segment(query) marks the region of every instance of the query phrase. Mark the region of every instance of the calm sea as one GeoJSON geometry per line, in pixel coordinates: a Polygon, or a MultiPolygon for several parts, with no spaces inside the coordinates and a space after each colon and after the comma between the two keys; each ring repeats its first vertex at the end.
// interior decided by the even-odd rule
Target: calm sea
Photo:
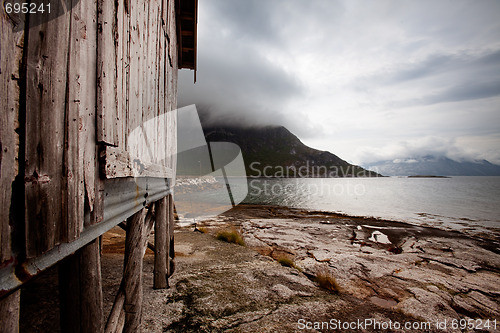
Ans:
{"type": "Polygon", "coordinates": [[[308,178],[292,179],[248,179],[248,194],[244,203],[281,205],[291,207],[342,213],[354,216],[368,216],[448,229],[457,229],[471,233],[479,233],[486,232],[500,235],[500,177],[476,177],[428,178],[406,178],[394,177],[372,178],[343,178],[315,179],[308,178]]]}

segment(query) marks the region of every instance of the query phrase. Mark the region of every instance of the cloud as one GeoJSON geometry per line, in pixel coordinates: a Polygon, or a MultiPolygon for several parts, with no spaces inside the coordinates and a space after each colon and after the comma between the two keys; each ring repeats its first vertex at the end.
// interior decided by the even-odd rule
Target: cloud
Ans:
{"type": "Polygon", "coordinates": [[[230,50],[215,47],[206,51],[203,58],[199,60],[198,82],[194,86],[190,82],[192,73],[180,71],[179,106],[191,104],[209,105],[213,111],[212,119],[222,122],[230,122],[236,119],[252,124],[280,123],[283,119],[282,110],[279,109],[279,104],[285,104],[287,100],[301,94],[301,86],[294,77],[278,67],[274,66],[260,54],[251,51],[246,47],[236,47],[230,50]]]}
{"type": "Polygon", "coordinates": [[[420,92],[421,96],[415,97],[416,94],[411,94],[412,98],[400,100],[390,100],[388,105],[395,107],[406,107],[414,105],[426,105],[488,98],[500,95],[500,49],[495,50],[488,50],[481,52],[463,51],[451,54],[435,53],[419,60],[411,60],[394,64],[377,72],[365,77],[356,78],[354,86],[358,91],[366,91],[373,87],[380,89],[412,89],[420,92]]]}
{"type": "Polygon", "coordinates": [[[422,105],[428,105],[447,102],[455,102],[488,98],[500,95],[500,77],[495,80],[479,82],[470,81],[465,83],[461,83],[450,87],[441,93],[427,96],[422,99],[422,105]]]}
{"type": "Polygon", "coordinates": [[[211,122],[256,126],[271,124],[284,126],[315,148],[331,151],[348,160],[357,161],[380,158],[407,158],[409,154],[435,153],[450,156],[500,156],[500,149],[486,143],[500,130],[500,38],[500,1],[459,0],[452,2],[349,1],[253,0],[208,0],[200,2],[197,83],[192,85],[192,72],[179,72],[179,106],[195,103],[205,111],[211,122]],[[473,141],[461,140],[465,137],[475,137],[473,141]]]}
{"type": "Polygon", "coordinates": [[[470,138],[466,137],[454,138],[450,138],[434,136],[428,136],[395,142],[380,147],[365,147],[357,151],[356,161],[360,164],[365,165],[381,161],[401,161],[410,162],[414,159],[418,159],[427,156],[446,157],[456,161],[470,161],[486,159],[493,163],[500,164],[500,153],[493,146],[500,144],[500,135],[482,148],[484,138],[476,137],[470,138]]]}

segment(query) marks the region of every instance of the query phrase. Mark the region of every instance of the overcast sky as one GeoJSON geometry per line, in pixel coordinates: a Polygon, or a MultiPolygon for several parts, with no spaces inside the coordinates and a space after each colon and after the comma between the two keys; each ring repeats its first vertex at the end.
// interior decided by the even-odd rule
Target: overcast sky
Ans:
{"type": "Polygon", "coordinates": [[[208,106],[213,120],[254,125],[276,124],[285,126],[310,147],[329,151],[352,163],[365,164],[379,160],[413,157],[425,154],[445,155],[452,158],[485,158],[500,165],[500,0],[444,1],[424,1],[216,0],[199,0],[197,83],[193,85],[193,73],[183,69],[179,74],[179,106],[195,103],[199,106],[208,106]]]}

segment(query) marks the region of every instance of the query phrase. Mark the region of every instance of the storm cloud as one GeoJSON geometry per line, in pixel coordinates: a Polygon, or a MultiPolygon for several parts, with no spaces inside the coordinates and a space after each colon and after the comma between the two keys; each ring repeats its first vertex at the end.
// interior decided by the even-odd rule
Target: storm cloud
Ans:
{"type": "Polygon", "coordinates": [[[179,107],[194,103],[208,112],[210,122],[247,126],[284,125],[310,146],[332,152],[353,163],[368,163],[382,157],[405,158],[419,153],[430,153],[430,148],[439,146],[434,153],[456,158],[484,158],[500,164],[500,19],[500,1],[424,1],[414,2],[386,1],[368,2],[364,1],[236,0],[205,0],[199,2],[197,83],[193,84],[193,73],[181,70],[179,77],[179,107]]]}

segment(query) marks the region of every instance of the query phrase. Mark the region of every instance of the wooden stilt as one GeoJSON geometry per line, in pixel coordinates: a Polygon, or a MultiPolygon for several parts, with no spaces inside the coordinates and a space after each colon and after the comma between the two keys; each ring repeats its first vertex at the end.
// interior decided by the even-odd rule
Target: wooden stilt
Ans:
{"type": "Polygon", "coordinates": [[[19,332],[19,322],[20,300],[20,290],[18,289],[0,300],[0,328],[2,332],[9,333],[15,333],[19,332]]]}
{"type": "MultiPolygon", "coordinates": [[[[117,294],[111,311],[106,324],[105,333],[115,333],[122,332],[124,327],[125,321],[125,313],[124,309],[125,299],[125,292],[124,288],[125,282],[124,278],[123,278],[119,289],[117,294]]],[[[143,257],[148,246],[148,237],[152,230],[154,222],[154,215],[151,210],[147,213],[144,224],[145,229],[141,251],[143,257]]],[[[122,225],[126,226],[125,224],[122,225]]]]}
{"type": "Polygon", "coordinates": [[[103,308],[101,269],[100,244],[99,239],[96,239],[80,250],[80,277],[81,293],[80,297],[81,301],[81,333],[102,332],[104,327],[103,308]]]}
{"type": "Polygon", "coordinates": [[[175,256],[174,245],[174,228],[175,224],[174,215],[174,204],[173,195],[171,194],[167,196],[168,200],[168,206],[167,219],[168,223],[167,244],[167,267],[167,277],[171,276],[174,272],[175,268],[174,261],[175,256]]]}
{"type": "Polygon", "coordinates": [[[103,309],[102,288],[99,240],[96,239],[78,251],[72,256],[61,263],[59,267],[59,281],[61,308],[61,328],[62,332],[77,332],[86,333],[103,331],[103,309]]]}
{"type": "Polygon", "coordinates": [[[156,202],[155,234],[155,243],[154,280],[153,287],[156,289],[163,289],[168,287],[167,275],[168,251],[168,244],[167,240],[168,236],[168,211],[169,205],[167,196],[156,202]]]}
{"type": "Polygon", "coordinates": [[[145,211],[144,209],[127,219],[127,230],[125,246],[125,257],[123,281],[124,282],[125,302],[124,306],[125,314],[125,324],[123,332],[128,333],[133,333],[140,332],[141,319],[142,315],[142,300],[143,296],[142,283],[143,260],[144,226],[145,211]]]}
{"type": "Polygon", "coordinates": [[[81,302],[80,297],[80,280],[79,251],[61,262],[58,267],[59,273],[60,314],[60,318],[61,332],[73,332],[77,333],[81,332],[80,328],[81,318],[80,306],[81,302]]]}
{"type": "Polygon", "coordinates": [[[125,294],[123,288],[123,280],[122,283],[115,298],[115,300],[110,314],[106,326],[105,333],[113,333],[122,331],[123,327],[124,326],[120,327],[120,318],[124,318],[125,313],[123,308],[125,301],[125,294]]]}

